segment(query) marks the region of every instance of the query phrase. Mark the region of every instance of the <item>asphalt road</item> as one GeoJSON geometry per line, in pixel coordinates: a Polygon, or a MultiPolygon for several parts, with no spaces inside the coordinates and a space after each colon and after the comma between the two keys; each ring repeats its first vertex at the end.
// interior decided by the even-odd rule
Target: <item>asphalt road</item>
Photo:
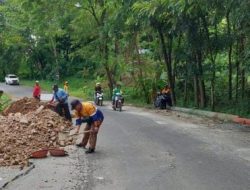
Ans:
{"type": "MultiPolygon", "coordinates": [[[[73,151],[68,164],[57,165],[59,179],[53,182],[49,179],[44,182],[47,185],[41,185],[41,180],[52,175],[44,172],[40,173],[36,170],[22,178],[18,179],[8,186],[8,190],[47,189],[122,190],[250,190],[250,130],[244,127],[238,126],[231,124],[213,124],[212,121],[200,119],[194,125],[193,118],[187,118],[177,117],[171,114],[165,116],[155,112],[131,107],[125,107],[125,111],[121,112],[115,112],[111,110],[110,105],[99,108],[104,112],[105,120],[103,125],[100,131],[96,153],[92,155],[85,155],[83,149],[77,149],[73,151]]],[[[0,83],[0,88],[15,97],[30,96],[32,89],[20,86],[7,86],[0,83]]],[[[45,168],[41,166],[38,164],[38,168],[45,168]]]]}

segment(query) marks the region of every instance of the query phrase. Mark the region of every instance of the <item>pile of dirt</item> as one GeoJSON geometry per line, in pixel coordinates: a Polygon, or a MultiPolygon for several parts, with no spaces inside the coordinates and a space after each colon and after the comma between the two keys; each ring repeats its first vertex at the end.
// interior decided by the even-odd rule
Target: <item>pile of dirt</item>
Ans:
{"type": "Polygon", "coordinates": [[[6,116],[11,113],[19,113],[26,114],[32,111],[34,111],[40,107],[41,105],[45,105],[45,103],[40,102],[37,100],[33,98],[29,98],[25,97],[25,98],[19,100],[12,103],[9,107],[4,110],[2,114],[6,116]]]}
{"type": "MultiPolygon", "coordinates": [[[[69,138],[65,141],[61,141],[59,138],[59,133],[68,129],[73,125],[61,117],[56,113],[48,109],[41,109],[41,107],[36,110],[32,112],[27,111],[32,107],[27,106],[26,108],[20,108],[15,104],[19,104],[21,102],[14,102],[8,112],[12,109],[16,107],[17,109],[29,113],[23,114],[19,112],[15,113],[11,113],[6,116],[0,116],[0,166],[6,166],[19,165],[24,166],[28,165],[28,160],[32,152],[46,148],[55,148],[73,144],[74,138],[69,138]]],[[[34,107],[31,108],[34,110],[34,107]]]]}

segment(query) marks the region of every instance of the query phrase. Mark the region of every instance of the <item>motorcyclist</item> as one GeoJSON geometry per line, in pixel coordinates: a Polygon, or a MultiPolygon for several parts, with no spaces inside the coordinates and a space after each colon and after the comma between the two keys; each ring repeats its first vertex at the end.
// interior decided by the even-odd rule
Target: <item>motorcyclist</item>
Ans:
{"type": "MultiPolygon", "coordinates": [[[[122,95],[121,85],[117,84],[115,88],[113,89],[112,102],[113,107],[115,104],[115,98],[117,95],[118,94],[122,95]]],[[[124,99],[122,96],[122,105],[124,103],[124,99]]]]}
{"type": "Polygon", "coordinates": [[[98,82],[97,84],[96,82],[95,91],[95,95],[98,93],[102,93],[103,92],[101,84],[98,82]]]}

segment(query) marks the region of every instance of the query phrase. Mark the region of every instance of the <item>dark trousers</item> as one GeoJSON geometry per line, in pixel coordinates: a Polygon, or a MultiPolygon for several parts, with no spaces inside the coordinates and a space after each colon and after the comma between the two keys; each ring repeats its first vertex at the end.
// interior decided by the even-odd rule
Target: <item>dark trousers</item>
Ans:
{"type": "Polygon", "coordinates": [[[72,121],[72,119],[69,109],[68,103],[59,103],[56,105],[56,109],[55,109],[57,113],[61,116],[66,118],[67,120],[72,121]]]}

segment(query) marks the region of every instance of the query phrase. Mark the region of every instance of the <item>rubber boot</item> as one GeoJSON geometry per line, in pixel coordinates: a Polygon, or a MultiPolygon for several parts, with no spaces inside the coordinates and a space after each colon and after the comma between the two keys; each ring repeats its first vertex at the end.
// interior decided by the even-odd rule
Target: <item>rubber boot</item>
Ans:
{"type": "Polygon", "coordinates": [[[95,152],[95,149],[90,148],[86,151],[85,152],[86,154],[90,154],[95,152]]]}

